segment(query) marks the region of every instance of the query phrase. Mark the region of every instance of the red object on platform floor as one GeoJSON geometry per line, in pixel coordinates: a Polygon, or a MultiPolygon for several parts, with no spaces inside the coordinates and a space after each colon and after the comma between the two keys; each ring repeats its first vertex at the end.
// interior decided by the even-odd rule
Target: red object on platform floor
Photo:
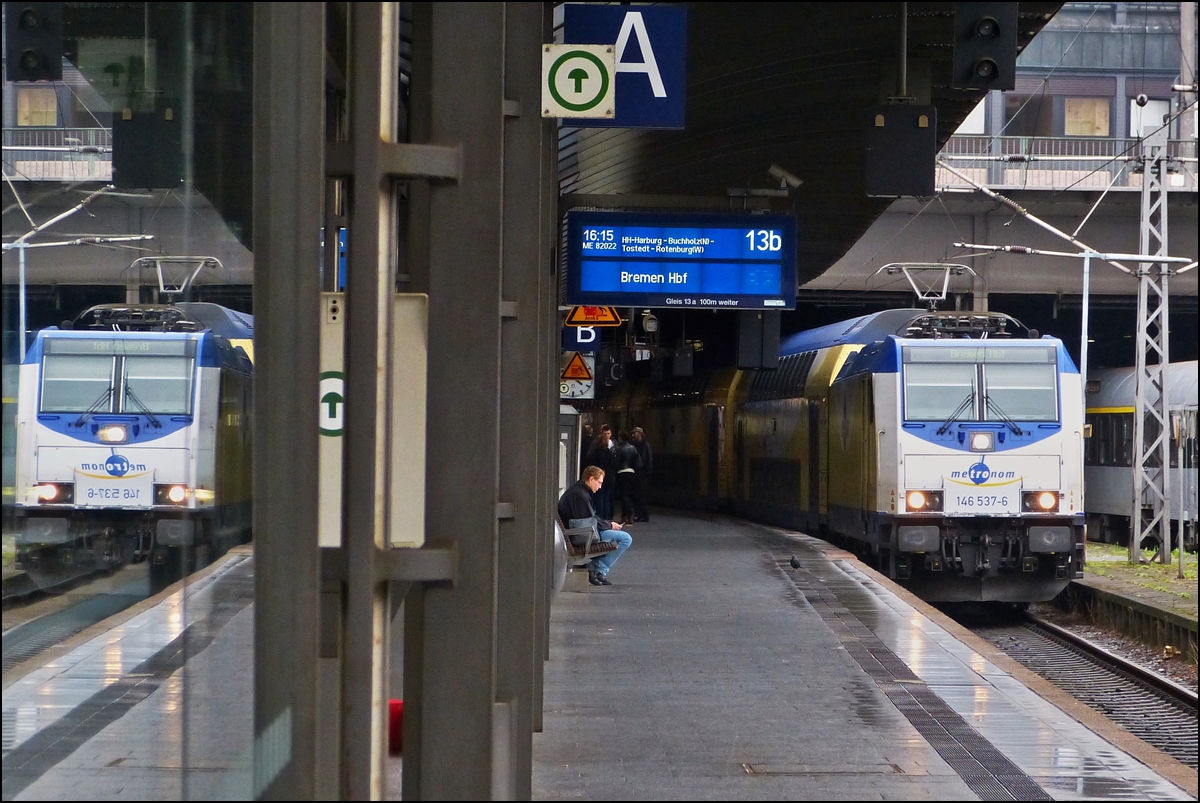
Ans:
{"type": "Polygon", "coordinates": [[[403,701],[395,699],[389,699],[389,753],[393,755],[398,755],[402,753],[402,735],[403,701]]]}

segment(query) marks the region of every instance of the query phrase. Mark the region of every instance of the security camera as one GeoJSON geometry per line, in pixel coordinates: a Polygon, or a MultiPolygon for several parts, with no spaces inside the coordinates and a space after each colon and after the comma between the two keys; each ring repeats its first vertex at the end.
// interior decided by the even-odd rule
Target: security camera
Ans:
{"type": "Polygon", "coordinates": [[[772,177],[781,180],[780,188],[786,188],[795,189],[802,185],[803,181],[790,172],[775,164],[773,164],[769,167],[768,172],[772,177]]]}
{"type": "Polygon", "coordinates": [[[1138,95],[1135,100],[1136,104],[1140,107],[1145,107],[1149,101],[1149,97],[1143,93],[1138,95]]]}

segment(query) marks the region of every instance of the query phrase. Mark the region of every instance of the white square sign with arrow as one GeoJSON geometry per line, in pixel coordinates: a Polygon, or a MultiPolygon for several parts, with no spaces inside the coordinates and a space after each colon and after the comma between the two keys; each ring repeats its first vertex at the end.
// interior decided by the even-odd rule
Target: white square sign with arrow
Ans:
{"type": "Polygon", "coordinates": [[[543,45],[542,117],[559,118],[612,118],[615,114],[615,48],[611,45],[543,45]]]}

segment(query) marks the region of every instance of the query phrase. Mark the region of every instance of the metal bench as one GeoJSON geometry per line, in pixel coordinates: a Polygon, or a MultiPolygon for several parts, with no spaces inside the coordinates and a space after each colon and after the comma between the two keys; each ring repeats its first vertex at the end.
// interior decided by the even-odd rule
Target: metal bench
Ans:
{"type": "Polygon", "coordinates": [[[568,561],[571,566],[578,567],[585,565],[593,558],[612,552],[618,548],[617,541],[599,541],[596,531],[591,528],[578,528],[576,529],[564,529],[563,533],[568,556],[568,561]],[[579,536],[586,536],[587,540],[584,546],[576,546],[572,544],[572,535],[579,536]]]}

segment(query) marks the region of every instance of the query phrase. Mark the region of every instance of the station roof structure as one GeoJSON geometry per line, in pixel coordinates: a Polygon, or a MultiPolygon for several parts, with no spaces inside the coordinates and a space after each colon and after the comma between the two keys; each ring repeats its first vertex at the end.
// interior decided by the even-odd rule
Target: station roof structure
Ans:
{"type": "MultiPolygon", "coordinates": [[[[784,202],[795,210],[799,222],[798,279],[801,284],[822,274],[855,243],[892,201],[866,196],[864,170],[870,109],[898,93],[901,3],[689,3],[687,119],[685,131],[584,128],[563,128],[560,137],[559,179],[564,202],[570,206],[572,197],[633,196],[627,206],[681,207],[705,197],[716,204],[730,198],[730,189],[780,189],[780,182],[767,173],[775,163],[804,181],[784,202]]],[[[954,2],[907,3],[907,92],[918,103],[937,107],[937,140],[939,149],[987,92],[951,88],[954,2]]],[[[1064,4],[1056,2],[1020,2],[1018,53],[1064,4]]]]}

